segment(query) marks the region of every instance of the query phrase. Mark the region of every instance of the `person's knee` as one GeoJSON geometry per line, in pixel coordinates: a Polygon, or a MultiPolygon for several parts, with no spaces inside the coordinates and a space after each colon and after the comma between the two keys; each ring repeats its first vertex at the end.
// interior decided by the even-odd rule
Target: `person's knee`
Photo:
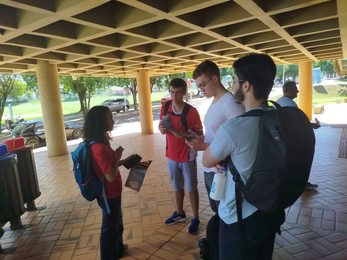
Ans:
{"type": "Polygon", "coordinates": [[[190,191],[189,190],[189,195],[190,197],[194,196],[198,196],[199,194],[197,188],[196,190],[190,191]]]}

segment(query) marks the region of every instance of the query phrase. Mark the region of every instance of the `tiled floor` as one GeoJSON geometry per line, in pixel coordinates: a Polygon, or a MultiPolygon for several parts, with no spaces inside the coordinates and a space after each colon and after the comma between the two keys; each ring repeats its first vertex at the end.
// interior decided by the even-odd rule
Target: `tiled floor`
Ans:
{"type": "MultiPolygon", "coordinates": [[[[31,228],[11,230],[8,223],[4,227],[5,233],[0,242],[3,248],[16,247],[15,253],[5,255],[0,253],[0,260],[17,259],[99,259],[99,232],[101,221],[100,209],[95,202],[90,203],[81,198],[72,173],[72,163],[69,156],[48,157],[47,152],[41,149],[34,152],[41,193],[41,196],[35,200],[37,206],[47,206],[44,210],[24,213],[21,218],[23,224],[31,224],[31,228]]],[[[166,160],[164,156],[165,139],[161,134],[143,135],[138,133],[139,123],[123,124],[114,130],[113,146],[122,145],[125,149],[125,155],[136,153],[140,154],[144,160],[154,160],[152,161],[140,193],[124,187],[123,198],[123,210],[125,226],[124,238],[129,247],[127,255],[124,259],[199,259],[198,240],[205,235],[205,227],[212,214],[209,209],[207,196],[203,183],[203,175],[199,174],[200,208],[200,216],[201,220],[200,231],[197,235],[189,235],[186,230],[189,223],[182,223],[166,227],[163,222],[174,210],[174,197],[166,169],[166,160]]],[[[319,185],[318,190],[306,191],[296,203],[287,210],[287,219],[282,228],[282,236],[277,235],[273,259],[347,259],[347,158],[338,158],[342,129],[324,126],[316,130],[317,146],[310,181],[319,185]]],[[[188,200],[185,199],[185,209],[188,216],[192,215],[188,200]]],[[[125,183],[128,171],[124,167],[121,173],[125,183]]],[[[69,151],[73,150],[78,142],[69,142],[69,151]]]]}

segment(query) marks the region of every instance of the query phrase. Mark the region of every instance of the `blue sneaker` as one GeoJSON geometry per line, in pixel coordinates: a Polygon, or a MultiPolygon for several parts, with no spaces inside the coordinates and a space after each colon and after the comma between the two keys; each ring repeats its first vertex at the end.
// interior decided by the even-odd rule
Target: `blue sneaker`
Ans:
{"type": "Polygon", "coordinates": [[[184,211],[183,210],[183,214],[177,214],[177,211],[175,211],[172,215],[172,216],[168,218],[165,222],[166,225],[172,225],[177,223],[186,221],[186,215],[184,211]]]}
{"type": "Polygon", "coordinates": [[[190,226],[189,226],[187,231],[189,232],[187,233],[194,234],[198,232],[198,227],[200,223],[200,220],[197,218],[192,218],[190,226]]]}

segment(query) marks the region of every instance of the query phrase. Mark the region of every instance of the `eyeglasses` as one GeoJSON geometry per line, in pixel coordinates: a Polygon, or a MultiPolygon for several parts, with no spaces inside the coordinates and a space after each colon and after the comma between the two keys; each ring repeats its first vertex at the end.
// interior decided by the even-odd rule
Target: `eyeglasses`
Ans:
{"type": "Polygon", "coordinates": [[[208,81],[204,83],[202,83],[199,85],[198,86],[199,88],[204,87],[212,80],[212,77],[210,77],[208,81]]]}

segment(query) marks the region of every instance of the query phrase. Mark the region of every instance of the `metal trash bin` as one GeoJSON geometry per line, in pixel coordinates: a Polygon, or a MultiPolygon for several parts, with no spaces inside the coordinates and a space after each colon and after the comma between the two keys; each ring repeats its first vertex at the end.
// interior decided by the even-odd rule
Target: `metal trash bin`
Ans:
{"type": "Polygon", "coordinates": [[[8,153],[0,157],[0,212],[0,223],[6,223],[12,219],[20,217],[25,211],[23,198],[21,190],[21,185],[18,174],[17,163],[17,155],[12,153],[8,153]]]}
{"type": "MultiPolygon", "coordinates": [[[[6,153],[0,157],[0,218],[0,239],[3,235],[4,231],[2,227],[6,222],[10,221],[11,225],[11,228],[19,225],[21,228],[21,223],[20,216],[25,212],[24,203],[22,195],[21,186],[18,174],[17,163],[17,155],[13,153],[6,153]]],[[[16,248],[9,248],[3,249],[0,244],[0,253],[5,254],[13,252],[16,248]]]]}
{"type": "Polygon", "coordinates": [[[36,167],[33,153],[31,145],[24,145],[24,138],[16,138],[14,139],[7,140],[3,142],[7,144],[9,152],[15,153],[17,155],[18,161],[17,165],[24,203],[26,203],[27,208],[25,209],[28,211],[41,210],[45,208],[45,206],[41,207],[36,207],[34,200],[40,196],[41,194],[37,177],[36,167]]]}

